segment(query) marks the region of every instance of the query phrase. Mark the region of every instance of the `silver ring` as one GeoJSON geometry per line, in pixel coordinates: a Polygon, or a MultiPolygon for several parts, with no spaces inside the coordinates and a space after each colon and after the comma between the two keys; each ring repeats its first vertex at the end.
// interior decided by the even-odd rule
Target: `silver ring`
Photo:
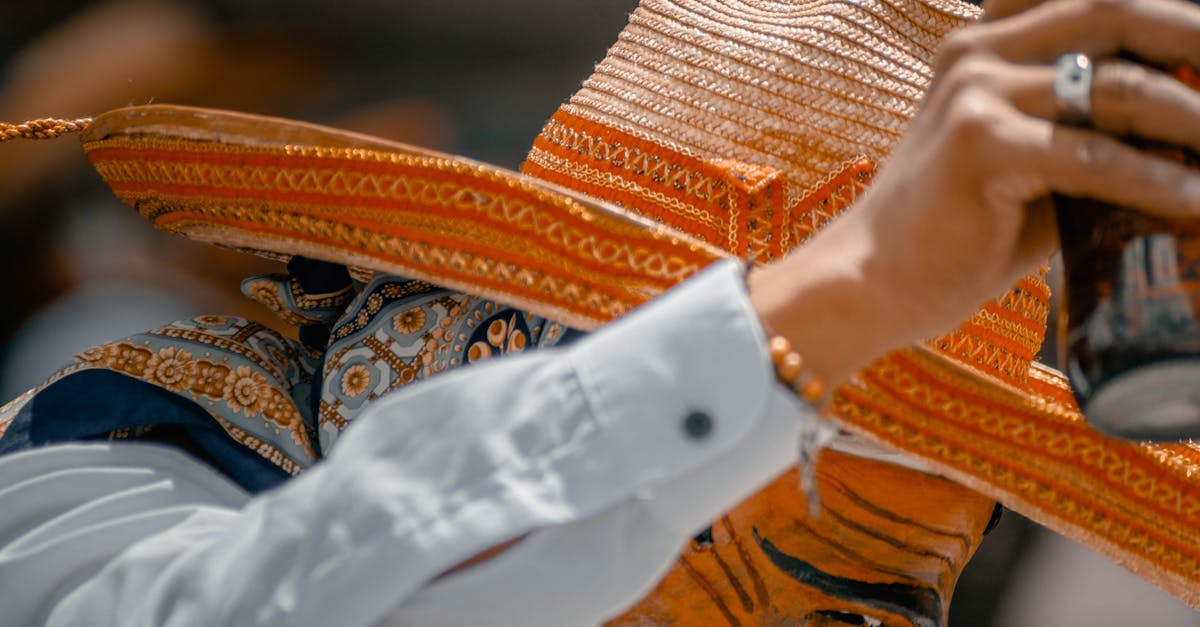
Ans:
{"type": "Polygon", "coordinates": [[[1092,119],[1092,88],[1094,69],[1094,63],[1087,55],[1080,53],[1069,53],[1059,56],[1055,64],[1055,76],[1053,86],[1053,92],[1056,116],[1058,121],[1065,124],[1077,126],[1090,126],[1092,119]]]}

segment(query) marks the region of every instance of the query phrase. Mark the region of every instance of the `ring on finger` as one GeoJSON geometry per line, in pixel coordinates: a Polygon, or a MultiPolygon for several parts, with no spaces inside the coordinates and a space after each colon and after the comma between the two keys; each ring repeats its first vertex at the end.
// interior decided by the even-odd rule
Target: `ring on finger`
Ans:
{"type": "Polygon", "coordinates": [[[1053,93],[1057,122],[1074,126],[1090,126],[1092,119],[1092,86],[1094,74],[1094,63],[1086,54],[1074,52],[1061,55],[1055,62],[1055,75],[1053,85],[1053,93]]]}

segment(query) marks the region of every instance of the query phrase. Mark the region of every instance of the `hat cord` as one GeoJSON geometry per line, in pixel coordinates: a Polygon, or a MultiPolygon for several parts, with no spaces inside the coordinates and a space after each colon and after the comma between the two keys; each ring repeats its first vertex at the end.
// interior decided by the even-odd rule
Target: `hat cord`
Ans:
{"type": "Polygon", "coordinates": [[[67,134],[81,132],[87,129],[93,122],[93,118],[80,118],[71,120],[55,118],[45,118],[28,121],[18,124],[0,122],[0,142],[16,139],[26,139],[41,140],[52,139],[67,134]]]}

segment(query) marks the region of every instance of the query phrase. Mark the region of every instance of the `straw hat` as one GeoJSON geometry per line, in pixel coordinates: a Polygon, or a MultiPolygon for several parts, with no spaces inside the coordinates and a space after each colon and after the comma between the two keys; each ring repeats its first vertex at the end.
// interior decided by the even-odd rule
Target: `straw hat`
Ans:
{"type": "MultiPolygon", "coordinates": [[[[901,135],[930,79],[932,58],[943,35],[977,16],[977,8],[952,0],[644,0],[602,63],[537,137],[522,174],[372,138],[286,121],[175,107],[138,107],[100,115],[82,135],[88,157],[116,194],[162,230],[270,256],[299,255],[423,279],[505,302],[586,330],[624,313],[725,255],[771,258],[782,254],[852,202],[901,135]]],[[[834,410],[846,428],[885,444],[1067,536],[1103,552],[1198,609],[1200,606],[1200,445],[1147,445],[1114,440],[1086,426],[1061,375],[1034,362],[1044,336],[1049,292],[1041,277],[1029,275],[951,334],[881,357],[835,394],[834,410]]]]}

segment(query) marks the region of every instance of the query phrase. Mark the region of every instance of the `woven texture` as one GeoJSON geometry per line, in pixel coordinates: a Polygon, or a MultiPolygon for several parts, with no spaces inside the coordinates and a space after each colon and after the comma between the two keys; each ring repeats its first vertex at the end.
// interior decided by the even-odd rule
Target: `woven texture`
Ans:
{"type": "Polygon", "coordinates": [[[92,122],[92,118],[82,118],[71,120],[52,118],[46,118],[15,124],[0,122],[0,142],[16,139],[32,139],[37,140],[52,139],[67,134],[81,132],[87,128],[92,122]]]}
{"type": "Polygon", "coordinates": [[[179,107],[153,106],[120,110],[101,115],[82,137],[89,160],[115,193],[161,230],[278,257],[296,255],[426,280],[530,310],[577,328],[591,329],[632,309],[723,256],[720,249],[582,196],[573,196],[517,173],[432,152],[285,120],[179,107]]]}
{"type": "MultiPolygon", "coordinates": [[[[852,200],[870,178],[871,164],[883,163],[917,108],[929,80],[939,40],[977,15],[975,8],[959,2],[908,0],[769,2],[749,0],[644,0],[612,49],[579,91],[551,118],[536,141],[522,170],[557,184],[602,197],[738,255],[770,260],[796,245],[852,200]],[[858,185],[847,185],[846,173],[856,171],[858,185]]],[[[1028,276],[984,307],[956,332],[881,358],[835,394],[834,410],[847,428],[912,454],[939,471],[1064,534],[1101,551],[1194,606],[1200,607],[1200,447],[1194,445],[1148,446],[1111,439],[1090,428],[1077,409],[1062,376],[1033,362],[1044,338],[1050,292],[1041,276],[1028,276]]]]}
{"type": "Polygon", "coordinates": [[[931,74],[930,62],[941,37],[978,13],[971,5],[952,1],[919,2],[912,0],[856,2],[801,1],[797,2],[690,0],[682,2],[643,1],[607,56],[563,110],[575,116],[627,132],[702,158],[730,159],[772,168],[786,177],[790,203],[850,158],[861,156],[880,161],[896,143],[914,112],[931,74]]]}

